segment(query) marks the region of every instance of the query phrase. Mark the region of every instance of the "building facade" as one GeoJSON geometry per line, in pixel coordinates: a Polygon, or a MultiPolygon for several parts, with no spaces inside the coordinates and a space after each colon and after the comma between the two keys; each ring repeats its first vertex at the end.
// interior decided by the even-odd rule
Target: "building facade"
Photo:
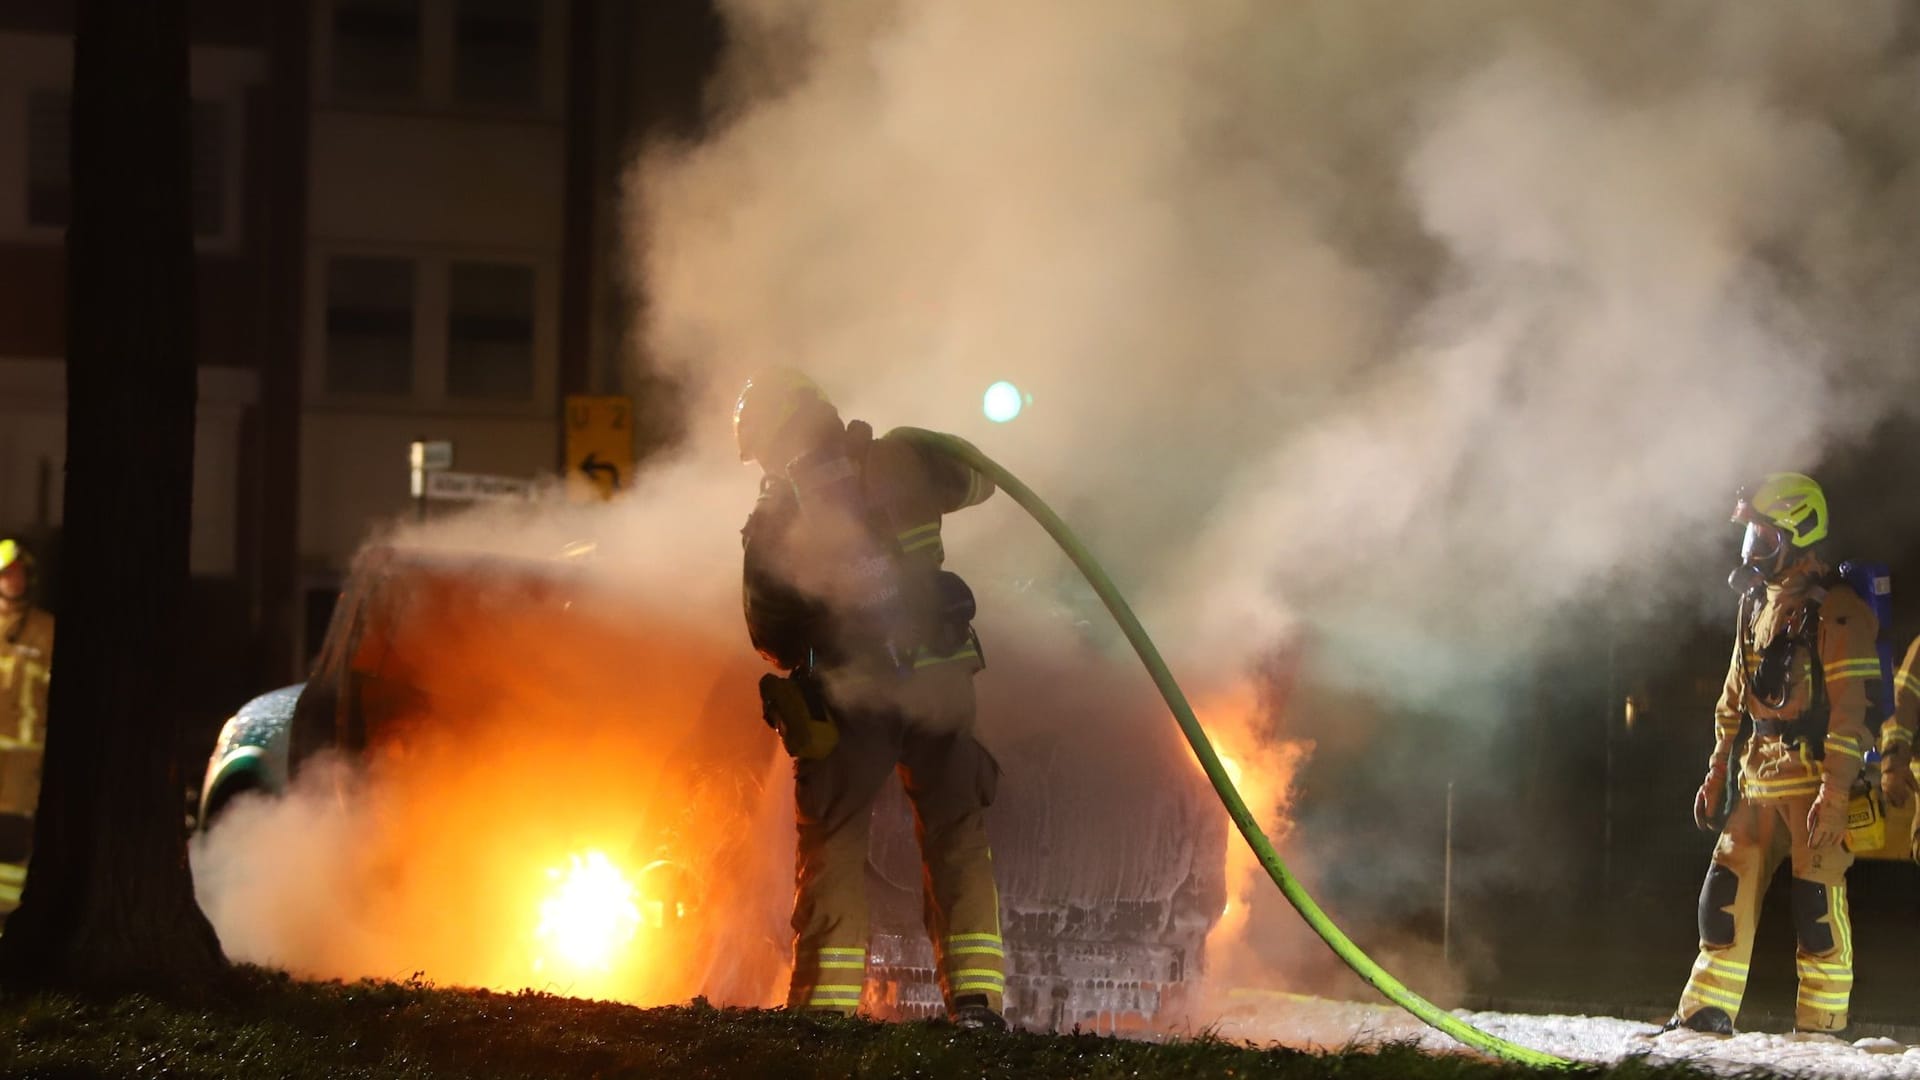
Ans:
{"type": "MultiPolygon", "coordinates": [[[[200,388],[192,535],[193,633],[208,641],[208,696],[227,699],[301,677],[354,551],[386,523],[410,512],[407,449],[412,440],[451,441],[457,470],[529,478],[561,468],[561,405],[568,392],[645,392],[633,345],[637,323],[627,238],[620,232],[623,173],[639,140],[662,125],[683,136],[697,126],[701,85],[718,45],[717,22],[706,0],[304,0],[298,3],[192,0],[193,183],[200,388]]],[[[65,230],[73,0],[0,0],[0,392],[0,533],[27,535],[47,548],[57,584],[65,440],[65,230]]]]}

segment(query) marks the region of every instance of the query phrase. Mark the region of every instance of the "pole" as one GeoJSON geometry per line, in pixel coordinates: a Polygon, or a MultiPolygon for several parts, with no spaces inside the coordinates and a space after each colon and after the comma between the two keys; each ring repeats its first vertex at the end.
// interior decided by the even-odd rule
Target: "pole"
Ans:
{"type": "Polygon", "coordinates": [[[1443,963],[1451,968],[1451,912],[1453,855],[1454,847],[1454,782],[1450,779],[1446,786],[1445,811],[1445,845],[1443,871],[1443,963]]]}
{"type": "Polygon", "coordinates": [[[1607,671],[1603,717],[1604,764],[1603,773],[1602,898],[1604,904],[1612,897],[1614,829],[1615,716],[1614,711],[1617,695],[1616,638],[1609,627],[1607,654],[1607,671]]]}

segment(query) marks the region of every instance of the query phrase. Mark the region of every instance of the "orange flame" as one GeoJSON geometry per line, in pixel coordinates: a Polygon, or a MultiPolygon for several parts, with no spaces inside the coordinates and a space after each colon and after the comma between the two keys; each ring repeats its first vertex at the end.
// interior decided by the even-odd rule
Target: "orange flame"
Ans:
{"type": "MultiPolygon", "coordinates": [[[[1246,683],[1206,697],[1197,710],[1213,740],[1223,768],[1258,823],[1275,843],[1281,842],[1289,828],[1288,808],[1293,777],[1309,745],[1275,738],[1261,730],[1263,714],[1255,687],[1246,683]]],[[[1221,918],[1207,938],[1209,955],[1223,960],[1242,949],[1254,894],[1264,887],[1264,874],[1254,854],[1229,823],[1225,827],[1237,833],[1229,839],[1227,854],[1227,899],[1221,918]]]]}
{"type": "Polygon", "coordinates": [[[639,893],[632,881],[601,850],[569,855],[570,869],[549,868],[546,875],[557,884],[540,903],[540,920],[534,934],[539,951],[533,963],[537,973],[553,973],[576,983],[591,983],[629,962],[629,953],[641,924],[639,893]]]}
{"type": "Polygon", "coordinates": [[[236,852],[285,851],[285,872],[271,878],[250,872],[221,912],[220,933],[238,955],[310,977],[353,978],[419,970],[435,982],[508,991],[526,988],[654,1006],[702,995],[734,1005],[780,1001],[789,964],[784,930],[791,887],[791,804],[776,740],[759,720],[754,684],[759,659],[615,597],[597,598],[583,586],[501,566],[408,569],[368,611],[350,666],[369,744],[353,768],[314,772],[269,814],[227,840],[236,852]]]}

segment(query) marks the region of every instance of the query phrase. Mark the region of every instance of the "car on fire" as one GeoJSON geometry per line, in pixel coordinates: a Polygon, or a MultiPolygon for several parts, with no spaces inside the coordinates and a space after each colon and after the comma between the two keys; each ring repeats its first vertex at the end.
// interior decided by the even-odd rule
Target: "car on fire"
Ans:
{"type": "MultiPolygon", "coordinates": [[[[762,664],[740,638],[701,692],[662,705],[686,716],[624,706],[656,696],[658,682],[628,661],[674,644],[640,634],[596,605],[591,560],[468,554],[385,545],[364,550],[349,573],[308,680],[249,700],[225,723],[208,762],[199,800],[199,828],[212,830],[243,796],[284,794],[304,763],[327,751],[362,760],[430,734],[461,738],[460,726],[482,711],[508,709],[524,724],[595,715],[612,724],[671,726],[646,785],[689,784],[671,800],[688,814],[749,816],[749,804],[776,768],[777,739],[761,722],[754,682],[762,664]]],[[[1006,1000],[1008,1020],[1029,1029],[1114,1031],[1181,1024],[1203,971],[1205,941],[1225,907],[1227,822],[1204,779],[1153,700],[1099,683],[1091,690],[1057,674],[1086,644],[1067,627],[1048,649],[993,649],[980,689],[983,735],[1003,765],[1001,792],[989,815],[1010,971],[1006,1000]],[[1042,715],[1058,722],[1032,725],[994,720],[1042,715]]],[[[921,878],[911,813],[897,782],[876,808],[869,868],[872,959],[865,1008],[876,1015],[913,1019],[942,1012],[931,950],[921,926],[921,878]]],[[[724,952],[784,964],[784,926],[752,943],[716,919],[702,899],[737,879],[764,831],[715,843],[644,839],[634,856],[676,883],[664,910],[706,954],[709,972],[724,952]]],[[[779,829],[791,837],[790,807],[782,805],[779,829]]],[[[672,827],[655,820],[634,827],[666,834],[672,827]]]]}

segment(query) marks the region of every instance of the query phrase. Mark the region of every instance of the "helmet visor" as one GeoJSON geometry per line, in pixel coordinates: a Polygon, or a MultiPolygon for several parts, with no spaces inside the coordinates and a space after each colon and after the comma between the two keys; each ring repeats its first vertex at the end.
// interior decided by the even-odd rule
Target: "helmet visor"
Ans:
{"type": "Polygon", "coordinates": [[[1741,551],[1742,563],[1751,565],[1775,562],[1784,552],[1788,542],[1786,535],[1783,530],[1771,524],[1757,521],[1749,521],[1746,526],[1741,551]]]}

